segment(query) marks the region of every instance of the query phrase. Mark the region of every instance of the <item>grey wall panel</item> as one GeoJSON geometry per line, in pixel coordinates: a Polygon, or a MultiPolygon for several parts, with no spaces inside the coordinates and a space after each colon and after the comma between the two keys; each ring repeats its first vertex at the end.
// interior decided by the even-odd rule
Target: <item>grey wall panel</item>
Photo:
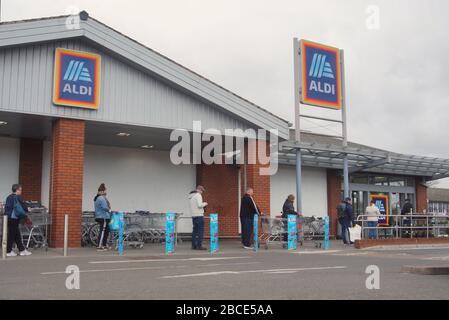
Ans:
{"type": "Polygon", "coordinates": [[[191,129],[193,120],[201,120],[204,128],[216,128],[222,130],[226,128],[239,128],[246,129],[250,127],[249,123],[239,120],[215,106],[185,93],[130,65],[80,40],[68,40],[59,42],[45,43],[0,49],[0,110],[35,114],[59,117],[66,117],[97,121],[166,128],[180,128],[191,129]],[[90,110],[52,105],[52,98],[54,49],[57,47],[99,53],[102,57],[102,69],[100,106],[99,110],[90,110]]]}

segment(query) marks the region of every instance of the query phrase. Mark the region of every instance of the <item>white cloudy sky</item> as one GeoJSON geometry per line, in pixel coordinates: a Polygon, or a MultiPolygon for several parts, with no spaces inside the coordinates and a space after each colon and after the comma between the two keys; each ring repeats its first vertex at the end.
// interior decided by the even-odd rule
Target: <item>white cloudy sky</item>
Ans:
{"type": "MultiPolygon", "coordinates": [[[[86,10],[90,15],[278,115],[294,123],[293,97],[292,38],[297,37],[325,43],[345,50],[349,128],[349,138],[353,141],[403,153],[449,158],[449,125],[449,20],[446,15],[449,10],[449,2],[445,0],[369,0],[269,0],[164,0],[157,1],[129,0],[125,1],[109,0],[2,0],[2,20],[13,20],[65,14],[73,7],[86,10]],[[379,7],[380,28],[374,31],[367,28],[367,8],[371,5],[379,7]]],[[[324,123],[303,122],[302,128],[332,134],[339,132],[339,127],[316,128],[324,123]]],[[[335,117],[339,115],[334,111],[313,110],[304,106],[304,112],[335,117]]],[[[439,185],[449,187],[449,181],[439,185]]]]}

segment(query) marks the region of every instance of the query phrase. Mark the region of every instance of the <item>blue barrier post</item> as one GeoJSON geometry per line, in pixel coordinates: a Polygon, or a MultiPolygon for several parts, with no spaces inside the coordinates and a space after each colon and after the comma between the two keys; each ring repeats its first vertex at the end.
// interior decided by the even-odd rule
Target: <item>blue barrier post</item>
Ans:
{"type": "Polygon", "coordinates": [[[174,253],[175,251],[175,213],[171,212],[167,212],[166,215],[166,239],[165,253],[167,254],[174,253]]]}
{"type": "Polygon", "coordinates": [[[297,248],[297,219],[296,215],[288,215],[287,221],[288,241],[288,250],[296,250],[297,248]]]}
{"type": "Polygon", "coordinates": [[[253,228],[254,246],[254,251],[257,252],[259,248],[258,228],[259,216],[258,214],[257,214],[254,215],[253,228]]]}
{"type": "Polygon", "coordinates": [[[218,214],[214,213],[210,215],[210,253],[214,253],[218,252],[218,214]]]}
{"type": "Polygon", "coordinates": [[[118,214],[118,222],[119,220],[118,227],[118,252],[119,256],[123,255],[123,237],[125,224],[124,219],[124,214],[125,213],[121,212],[119,213],[118,214]]]}
{"type": "Polygon", "coordinates": [[[328,250],[329,246],[329,216],[325,216],[327,217],[324,217],[324,249],[327,250],[328,250]]]}

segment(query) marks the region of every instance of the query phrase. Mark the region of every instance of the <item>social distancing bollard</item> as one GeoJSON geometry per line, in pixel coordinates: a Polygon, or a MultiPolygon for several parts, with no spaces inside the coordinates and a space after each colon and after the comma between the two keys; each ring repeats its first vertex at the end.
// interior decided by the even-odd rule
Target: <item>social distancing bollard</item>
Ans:
{"type": "Polygon", "coordinates": [[[8,222],[8,216],[6,215],[3,216],[2,236],[2,259],[6,259],[7,243],[7,236],[8,230],[7,226],[8,222]]]}
{"type": "Polygon", "coordinates": [[[254,216],[253,226],[253,230],[254,246],[254,251],[257,252],[259,248],[259,243],[258,230],[259,220],[259,216],[260,215],[256,214],[254,216]]]}
{"type": "Polygon", "coordinates": [[[297,216],[295,215],[288,215],[287,219],[288,245],[288,250],[296,250],[297,248],[297,216]]]}
{"type": "Polygon", "coordinates": [[[166,215],[166,228],[165,233],[166,231],[165,238],[166,243],[165,248],[165,252],[166,254],[170,254],[175,252],[175,213],[171,212],[167,212],[166,215]]]}
{"type": "Polygon", "coordinates": [[[328,250],[329,246],[329,216],[325,216],[327,217],[324,217],[324,250],[328,250]]]}
{"type": "Polygon", "coordinates": [[[210,253],[217,253],[218,251],[218,214],[214,213],[213,213],[211,214],[210,215],[210,253]]]}
{"type": "Polygon", "coordinates": [[[125,213],[121,212],[119,213],[118,214],[119,227],[118,230],[118,252],[119,256],[122,256],[123,254],[123,237],[125,224],[124,219],[124,214],[125,213]]]}

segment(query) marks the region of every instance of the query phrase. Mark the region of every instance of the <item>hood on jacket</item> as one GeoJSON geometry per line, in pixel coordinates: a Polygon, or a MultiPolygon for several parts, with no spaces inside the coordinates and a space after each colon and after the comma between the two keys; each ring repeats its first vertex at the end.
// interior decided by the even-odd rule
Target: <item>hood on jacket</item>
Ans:
{"type": "Polygon", "coordinates": [[[195,191],[191,191],[188,196],[188,199],[191,199],[194,195],[198,193],[198,191],[194,190],[195,191]]]}

